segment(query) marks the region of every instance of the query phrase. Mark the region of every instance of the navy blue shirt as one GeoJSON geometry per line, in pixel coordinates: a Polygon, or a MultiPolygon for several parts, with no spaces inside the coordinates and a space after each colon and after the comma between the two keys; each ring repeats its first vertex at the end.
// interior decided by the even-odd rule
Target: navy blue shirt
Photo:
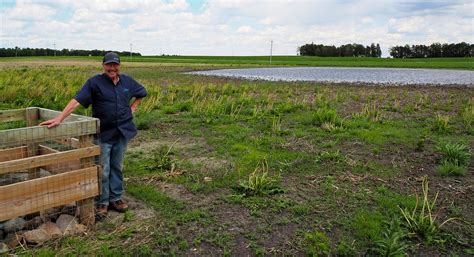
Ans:
{"type": "Polygon", "coordinates": [[[118,84],[114,85],[113,81],[105,74],[99,74],[89,78],[75,98],[84,108],[88,108],[92,103],[92,116],[100,120],[100,141],[103,143],[115,143],[118,136],[122,135],[129,140],[136,136],[137,130],[133,122],[133,117],[131,109],[130,101],[133,97],[138,98],[144,98],[147,94],[145,88],[131,77],[125,74],[120,74],[118,84]]]}

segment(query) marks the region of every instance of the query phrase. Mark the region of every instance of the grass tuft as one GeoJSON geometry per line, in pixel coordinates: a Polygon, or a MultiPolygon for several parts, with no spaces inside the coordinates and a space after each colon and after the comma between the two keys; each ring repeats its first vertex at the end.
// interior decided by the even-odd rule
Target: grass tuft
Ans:
{"type": "Polygon", "coordinates": [[[450,120],[450,116],[446,115],[437,114],[434,119],[433,122],[432,126],[432,130],[437,132],[442,133],[448,132],[450,128],[449,124],[450,120]]]}
{"type": "Polygon", "coordinates": [[[247,180],[240,181],[239,185],[237,189],[243,192],[246,196],[261,195],[269,195],[282,192],[282,189],[278,185],[278,179],[269,175],[268,172],[269,170],[267,161],[265,159],[259,163],[255,169],[249,176],[247,180]]]}
{"type": "Polygon", "coordinates": [[[436,204],[438,194],[437,192],[433,200],[430,200],[428,194],[429,187],[428,186],[428,180],[426,176],[423,178],[422,185],[423,197],[421,207],[419,205],[419,198],[416,194],[416,204],[412,211],[410,211],[406,208],[403,209],[399,207],[404,220],[404,225],[408,231],[414,235],[418,236],[428,242],[432,242],[440,236],[440,230],[442,226],[456,218],[450,218],[438,224],[437,217],[433,212],[433,210],[436,204]]]}

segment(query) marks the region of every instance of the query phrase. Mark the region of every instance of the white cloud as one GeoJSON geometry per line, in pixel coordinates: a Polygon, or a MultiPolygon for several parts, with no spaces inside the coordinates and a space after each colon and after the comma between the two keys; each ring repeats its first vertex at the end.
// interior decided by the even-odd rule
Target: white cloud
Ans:
{"type": "Polygon", "coordinates": [[[248,26],[242,26],[238,28],[237,31],[239,33],[250,33],[254,31],[252,27],[248,26]]]}
{"type": "Polygon", "coordinates": [[[169,54],[196,55],[268,55],[270,40],[274,40],[274,55],[294,55],[298,46],[310,42],[337,45],[355,42],[365,44],[373,42],[380,43],[386,56],[388,47],[395,45],[420,43],[474,41],[474,3],[470,1],[438,1],[434,2],[394,0],[375,1],[369,0],[352,1],[276,0],[207,0],[201,7],[191,10],[191,4],[184,0],[167,1],[163,0],[91,0],[87,1],[57,0],[38,1],[30,0],[21,0],[14,7],[0,9],[1,22],[0,33],[0,47],[51,47],[54,43],[59,48],[105,49],[128,50],[132,42],[134,50],[149,55],[165,53],[169,54]]]}

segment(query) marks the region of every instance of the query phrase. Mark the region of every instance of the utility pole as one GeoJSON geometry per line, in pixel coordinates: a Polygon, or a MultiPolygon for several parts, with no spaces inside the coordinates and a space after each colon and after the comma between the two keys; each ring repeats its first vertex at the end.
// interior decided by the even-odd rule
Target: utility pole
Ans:
{"type": "Polygon", "coordinates": [[[18,57],[17,53],[18,49],[18,46],[15,46],[15,57],[18,57]]]}
{"type": "Polygon", "coordinates": [[[130,60],[132,60],[132,43],[130,43],[130,60]]]}
{"type": "Polygon", "coordinates": [[[53,44],[54,48],[54,55],[56,58],[56,44],[55,43],[53,44]]]}
{"type": "Polygon", "coordinates": [[[270,55],[270,66],[272,63],[272,52],[273,44],[273,40],[269,41],[271,42],[270,55]]]}

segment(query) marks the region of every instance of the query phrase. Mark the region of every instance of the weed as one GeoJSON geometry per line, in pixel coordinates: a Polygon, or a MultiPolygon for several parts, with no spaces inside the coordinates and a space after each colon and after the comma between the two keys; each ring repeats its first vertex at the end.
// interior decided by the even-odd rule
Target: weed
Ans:
{"type": "Polygon", "coordinates": [[[336,111],[337,110],[325,108],[320,108],[316,110],[316,111],[313,115],[312,120],[312,124],[314,125],[321,126],[325,123],[338,124],[339,122],[339,118],[336,111]]]}
{"type": "Polygon", "coordinates": [[[365,104],[361,112],[355,115],[355,117],[362,117],[374,122],[378,122],[381,121],[382,115],[381,116],[381,111],[377,106],[375,103],[369,103],[365,104]]]}
{"type": "Polygon", "coordinates": [[[354,245],[355,241],[351,241],[353,242],[350,244],[345,241],[341,241],[337,246],[335,250],[335,254],[336,256],[345,257],[357,256],[355,247],[354,245]]]}
{"type": "Polygon", "coordinates": [[[279,134],[281,131],[281,117],[279,116],[274,116],[272,119],[272,132],[275,134],[279,134]]]}
{"type": "Polygon", "coordinates": [[[152,151],[152,162],[147,166],[149,170],[167,171],[171,171],[172,172],[176,167],[176,161],[171,158],[170,155],[172,155],[172,148],[176,142],[176,140],[170,147],[164,146],[161,147],[152,151]]]}
{"type": "Polygon", "coordinates": [[[449,124],[450,120],[450,116],[446,115],[437,114],[434,119],[433,121],[432,128],[433,131],[436,131],[440,133],[448,132],[450,128],[449,124]]]}
{"type": "Polygon", "coordinates": [[[462,120],[466,128],[468,128],[472,129],[472,128],[474,125],[474,103],[470,103],[469,105],[462,109],[461,113],[460,114],[462,120]]]}
{"type": "Polygon", "coordinates": [[[325,233],[317,231],[313,232],[306,232],[304,235],[306,246],[306,252],[308,256],[329,256],[331,252],[330,243],[329,239],[325,233]]]}
{"type": "Polygon", "coordinates": [[[332,122],[323,122],[325,123],[321,124],[321,128],[331,133],[335,133],[344,131],[343,122],[342,120],[339,124],[332,122]]]}
{"type": "Polygon", "coordinates": [[[345,156],[343,156],[340,152],[339,148],[338,150],[334,151],[324,151],[319,154],[316,158],[316,162],[324,162],[328,161],[332,162],[337,163],[341,162],[345,160],[345,156]]]}
{"type": "Polygon", "coordinates": [[[128,210],[124,213],[123,220],[123,222],[129,222],[133,220],[135,215],[134,214],[132,211],[128,210]]]}
{"type": "Polygon", "coordinates": [[[399,256],[407,256],[405,251],[409,246],[402,241],[406,237],[406,233],[401,230],[398,220],[394,218],[388,223],[385,229],[382,233],[382,238],[374,242],[374,246],[369,250],[370,253],[376,256],[392,257],[399,256]]]}
{"type": "Polygon", "coordinates": [[[441,175],[442,176],[449,176],[453,175],[456,176],[465,175],[466,173],[466,168],[462,166],[457,165],[451,162],[444,160],[436,169],[437,174],[441,175]]]}
{"type": "Polygon", "coordinates": [[[471,155],[467,146],[463,144],[449,143],[445,143],[438,146],[437,150],[441,152],[443,156],[442,155],[441,163],[448,162],[458,166],[466,166],[469,164],[470,156],[471,155]]]}
{"type": "Polygon", "coordinates": [[[278,193],[283,190],[277,185],[278,179],[268,175],[268,164],[265,159],[260,162],[254,170],[249,176],[247,180],[244,180],[239,183],[238,189],[243,192],[248,196],[255,195],[266,195],[278,193]]]}
{"type": "Polygon", "coordinates": [[[426,141],[427,141],[427,137],[425,136],[421,136],[417,141],[415,147],[415,151],[420,152],[422,152],[424,150],[426,141]]]}
{"type": "Polygon", "coordinates": [[[438,225],[437,216],[433,214],[433,210],[435,206],[438,195],[437,192],[433,200],[430,200],[428,196],[428,180],[426,176],[423,178],[422,185],[423,196],[421,208],[420,210],[419,205],[419,198],[416,194],[416,204],[411,212],[406,208],[403,209],[399,207],[399,208],[404,219],[404,224],[408,231],[424,239],[428,242],[432,242],[439,237],[440,228],[447,223],[455,219],[456,218],[450,218],[444,221],[438,225]]]}

